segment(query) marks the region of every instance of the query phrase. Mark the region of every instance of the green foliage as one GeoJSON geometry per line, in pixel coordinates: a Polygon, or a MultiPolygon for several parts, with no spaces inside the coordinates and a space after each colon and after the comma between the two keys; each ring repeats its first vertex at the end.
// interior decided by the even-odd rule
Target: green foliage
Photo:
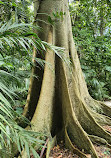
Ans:
{"type": "Polygon", "coordinates": [[[54,12],[52,13],[52,17],[50,16],[48,16],[48,22],[52,25],[56,24],[55,23],[55,21],[61,20],[62,21],[66,13],[61,11],[60,12],[56,11],[58,12],[54,12]]]}
{"type": "MultiPolygon", "coordinates": [[[[37,34],[33,33],[31,29],[38,29],[38,27],[35,27],[29,24],[21,23],[14,23],[10,20],[9,22],[3,23],[0,24],[0,155],[2,155],[2,157],[13,157],[12,150],[13,150],[13,146],[17,147],[20,153],[25,148],[26,151],[28,155],[29,158],[30,156],[30,152],[32,152],[35,157],[39,157],[39,156],[35,150],[36,147],[41,148],[44,143],[45,138],[43,134],[30,131],[28,131],[19,126],[17,123],[22,122],[26,124],[30,125],[30,122],[20,114],[24,113],[23,112],[23,108],[25,104],[25,101],[27,96],[29,84],[29,80],[31,71],[30,71],[32,66],[39,66],[43,67],[45,65],[43,64],[48,64],[51,69],[51,64],[45,62],[44,57],[45,57],[43,52],[48,50],[52,50],[52,53],[56,53],[61,59],[68,63],[68,59],[64,56],[64,49],[62,48],[56,47],[45,42],[40,40],[37,34]],[[31,62],[32,58],[33,47],[35,48],[38,53],[39,56],[41,52],[43,59],[37,58],[33,58],[35,62],[31,62]]],[[[33,76],[36,77],[38,76],[33,76]]]]}
{"type": "MultiPolygon", "coordinates": [[[[9,22],[2,24],[1,23],[0,34],[0,58],[0,66],[1,70],[4,70],[4,74],[2,71],[1,81],[7,86],[14,92],[19,93],[19,94],[24,91],[24,93],[28,90],[28,86],[26,82],[26,80],[28,80],[30,76],[30,71],[32,63],[31,59],[32,57],[32,47],[39,48],[44,46],[41,45],[43,45],[39,38],[33,33],[27,31],[30,30],[31,30],[32,26],[28,24],[22,24],[12,23],[11,19],[9,22]],[[33,41],[32,36],[35,36],[35,38],[33,41]],[[6,76],[6,73],[8,73],[11,75],[6,76]],[[35,39],[38,38],[38,40],[35,39]]],[[[24,99],[26,99],[27,92],[26,94],[24,99]]],[[[21,101],[23,98],[22,96],[21,101]]]]}
{"type": "Polygon", "coordinates": [[[19,23],[25,22],[26,23],[32,22],[33,16],[33,8],[31,11],[30,7],[31,9],[33,5],[32,4],[32,0],[17,0],[19,1],[13,0],[3,0],[1,1],[0,2],[0,21],[4,19],[4,22],[7,22],[7,20],[10,21],[8,20],[13,19],[13,21],[15,21],[19,23]]]}
{"type": "MultiPolygon", "coordinates": [[[[36,138],[38,137],[38,136],[43,138],[44,137],[42,134],[30,131],[28,131],[24,129],[17,125],[16,120],[17,119],[21,119],[25,121],[26,123],[26,120],[28,125],[29,121],[21,116],[21,115],[15,112],[12,107],[10,102],[14,102],[12,95],[16,95],[12,91],[5,86],[1,81],[0,83],[0,92],[1,90],[0,97],[0,154],[1,156],[6,158],[7,157],[11,157],[13,156],[12,152],[13,148],[13,144],[14,146],[16,145],[20,153],[24,149],[24,145],[26,150],[28,155],[29,155],[30,151],[34,150],[34,147],[38,145],[40,148],[43,143],[44,145],[44,141],[36,138]],[[7,100],[7,98],[11,98],[10,99],[7,100]],[[10,100],[12,101],[8,101],[8,100],[12,99],[10,100]]],[[[10,74],[6,73],[5,72],[5,76],[8,75],[10,76],[10,74]]],[[[1,74],[4,72],[2,71],[0,73],[1,74]]]]}
{"type": "Polygon", "coordinates": [[[100,100],[109,99],[111,94],[110,77],[111,79],[111,61],[111,39],[110,41],[111,35],[111,31],[110,20],[111,10],[109,6],[106,1],[101,1],[91,0],[87,2],[86,0],[80,0],[82,1],[77,1],[71,4],[70,6],[72,23],[73,27],[72,28],[75,42],[82,67],[88,87],[90,93],[93,98],[100,100]]]}
{"type": "MultiPolygon", "coordinates": [[[[13,149],[13,145],[17,147],[20,153],[24,148],[25,146],[25,149],[28,155],[29,158],[30,156],[30,152],[31,152],[38,157],[39,157],[34,148],[37,146],[40,148],[44,142],[44,141],[38,138],[40,137],[44,140],[44,136],[39,133],[28,131],[19,126],[17,123],[19,120],[30,125],[30,122],[20,114],[23,112],[23,107],[20,106],[26,98],[28,89],[31,65],[33,65],[32,60],[31,62],[32,55],[32,51],[33,45],[36,49],[40,50],[41,49],[45,49],[45,47],[36,34],[30,32],[32,27],[31,25],[27,24],[21,24],[13,23],[10,21],[8,22],[0,25],[0,155],[3,157],[12,157],[14,156],[12,151],[13,149]],[[34,39],[31,39],[33,35],[34,39]]],[[[42,63],[42,59],[40,63],[40,61],[37,63],[41,64],[42,63]]]]}

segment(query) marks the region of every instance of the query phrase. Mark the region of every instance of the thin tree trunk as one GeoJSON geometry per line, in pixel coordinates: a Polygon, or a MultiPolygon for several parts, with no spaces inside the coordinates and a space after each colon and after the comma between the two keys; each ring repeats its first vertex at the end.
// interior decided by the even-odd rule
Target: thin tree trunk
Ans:
{"type": "Polygon", "coordinates": [[[100,15],[100,35],[103,36],[104,28],[104,11],[103,6],[104,4],[102,0],[101,2],[100,15]]]}

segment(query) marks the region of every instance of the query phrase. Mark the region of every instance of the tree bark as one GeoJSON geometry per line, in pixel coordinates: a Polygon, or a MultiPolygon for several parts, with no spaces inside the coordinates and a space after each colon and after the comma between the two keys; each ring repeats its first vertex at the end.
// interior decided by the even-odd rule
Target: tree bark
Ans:
{"type": "MultiPolygon", "coordinates": [[[[93,145],[92,142],[102,137],[106,142],[106,144],[111,143],[111,135],[101,127],[106,124],[111,125],[111,108],[104,104],[100,102],[96,101],[89,95],[88,91],[82,72],[77,54],[73,40],[71,23],[70,18],[68,4],[68,0],[43,0],[34,2],[35,8],[35,23],[41,27],[43,31],[39,31],[38,34],[41,39],[53,45],[66,48],[63,55],[70,59],[71,61],[70,67],[59,58],[52,50],[48,49],[44,53],[46,62],[51,63],[52,69],[48,68],[50,67],[46,63],[43,71],[37,66],[34,67],[32,71],[32,78],[31,76],[29,91],[27,99],[27,103],[23,114],[31,118],[32,127],[30,128],[34,131],[40,131],[48,134],[49,142],[47,152],[47,158],[49,155],[51,147],[56,137],[58,140],[62,139],[67,147],[71,149],[75,153],[82,157],[87,157],[86,153],[91,155],[92,158],[96,158],[98,157],[93,145]],[[52,15],[57,12],[60,13],[60,12],[65,13],[62,18],[57,18],[52,15]],[[48,19],[49,15],[54,22],[54,24],[49,23],[48,19]],[[34,77],[34,75],[39,75],[39,80],[34,77]],[[82,152],[84,148],[84,153],[82,152]]],[[[34,57],[42,56],[34,49],[34,57]]]]}

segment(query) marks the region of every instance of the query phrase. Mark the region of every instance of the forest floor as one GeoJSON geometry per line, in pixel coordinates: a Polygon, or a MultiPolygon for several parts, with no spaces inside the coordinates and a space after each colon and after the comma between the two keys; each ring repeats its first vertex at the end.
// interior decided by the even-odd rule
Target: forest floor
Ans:
{"type": "MultiPolygon", "coordinates": [[[[54,146],[54,147],[51,151],[50,157],[48,158],[80,158],[80,157],[72,153],[67,149],[64,147],[63,143],[59,144],[61,145],[54,146]]],[[[97,152],[99,158],[111,158],[111,149],[110,149],[106,147],[101,145],[102,146],[95,144],[94,146],[97,152]]],[[[111,127],[109,126],[104,126],[104,129],[110,132],[111,132],[111,127]]],[[[111,101],[105,101],[105,105],[106,104],[109,106],[111,106],[111,101]]],[[[92,158],[90,157],[92,156],[88,155],[87,154],[88,158],[92,158]]]]}
{"type": "MultiPolygon", "coordinates": [[[[80,158],[80,157],[70,152],[68,149],[64,148],[64,147],[61,143],[60,146],[58,145],[54,147],[51,151],[50,157],[48,158],[80,158]]],[[[111,158],[111,149],[107,148],[108,147],[98,145],[94,145],[95,148],[97,152],[99,158],[111,158]]],[[[87,155],[87,158],[91,158],[91,155],[87,155]]]]}

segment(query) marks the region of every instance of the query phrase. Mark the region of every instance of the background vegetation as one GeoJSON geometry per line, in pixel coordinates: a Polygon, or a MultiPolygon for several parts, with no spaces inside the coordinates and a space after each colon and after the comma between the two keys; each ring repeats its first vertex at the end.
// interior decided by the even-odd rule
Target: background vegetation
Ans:
{"type": "MultiPolygon", "coordinates": [[[[39,50],[45,50],[47,44],[40,40],[37,35],[33,33],[34,26],[32,26],[33,20],[32,0],[12,0],[8,1],[2,0],[0,3],[0,155],[5,158],[10,156],[12,158],[12,144],[15,144],[20,153],[24,146],[29,156],[30,150],[36,158],[40,156],[34,151],[34,146],[37,145],[41,148],[44,143],[41,139],[34,139],[39,136],[42,140],[44,136],[42,134],[24,130],[23,128],[18,125],[19,120],[21,120],[30,125],[30,122],[21,115],[24,107],[28,91],[30,74],[31,74],[31,69],[33,65],[32,61],[32,57],[33,47],[39,50]]],[[[106,0],[105,1],[99,0],[100,1],[94,0],[81,0],[70,3],[70,10],[72,22],[72,28],[75,42],[81,64],[88,87],[90,93],[93,98],[100,100],[110,99],[111,93],[111,83],[110,85],[111,77],[111,20],[111,8],[110,10],[111,5],[110,1],[106,0]]],[[[61,57],[58,53],[59,48],[56,48],[53,46],[50,47],[61,57]]],[[[44,65],[44,61],[37,59],[37,62],[42,66],[44,65]]],[[[37,27],[34,29],[38,29],[37,27]]]]}
{"type": "Polygon", "coordinates": [[[88,0],[90,1],[85,0],[81,0],[79,1],[74,1],[74,2],[70,4],[70,10],[72,22],[72,27],[73,31],[74,39],[78,53],[80,60],[83,72],[88,86],[89,92],[93,98],[100,100],[110,99],[111,93],[111,83],[110,85],[111,79],[110,81],[111,75],[111,2],[107,0],[98,0],[100,1],[94,0],[88,0]]]}

